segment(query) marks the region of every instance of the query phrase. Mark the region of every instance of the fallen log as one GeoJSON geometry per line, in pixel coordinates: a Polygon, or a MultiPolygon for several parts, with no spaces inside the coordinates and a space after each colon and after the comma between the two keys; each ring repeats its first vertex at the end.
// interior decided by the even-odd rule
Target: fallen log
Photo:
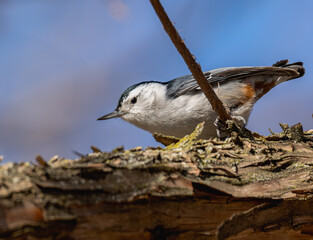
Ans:
{"type": "Polygon", "coordinates": [[[108,153],[93,147],[94,152],[73,160],[55,157],[46,162],[42,157],[37,157],[38,164],[22,163],[5,163],[0,168],[0,239],[227,239],[308,239],[313,238],[313,182],[313,131],[301,132],[297,126],[292,128],[286,127],[283,133],[264,137],[254,134],[254,139],[241,138],[235,133],[224,141],[218,139],[196,140],[197,135],[201,130],[201,126],[192,134],[164,148],[136,148],[128,150],[118,148],[108,153]]]}

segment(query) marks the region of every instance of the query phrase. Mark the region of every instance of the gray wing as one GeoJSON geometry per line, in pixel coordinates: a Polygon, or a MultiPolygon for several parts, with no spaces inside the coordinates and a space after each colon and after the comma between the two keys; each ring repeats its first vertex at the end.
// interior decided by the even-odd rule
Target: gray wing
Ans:
{"type": "MultiPolygon", "coordinates": [[[[291,64],[287,65],[288,61],[287,60],[283,60],[276,63],[271,67],[230,67],[215,69],[204,73],[205,76],[210,84],[214,85],[219,83],[223,83],[229,81],[237,79],[243,80],[247,78],[259,75],[268,75],[289,76],[293,76],[298,73],[292,69],[288,68],[291,64]]],[[[191,94],[200,91],[200,87],[192,75],[187,75],[172,80],[168,82],[167,89],[167,96],[170,97],[175,98],[184,94],[189,93],[191,94]]]]}
{"type": "MultiPolygon", "coordinates": [[[[200,88],[198,84],[194,78],[193,75],[186,75],[172,80],[168,82],[167,87],[167,96],[173,98],[179,97],[180,96],[188,92],[193,93],[191,92],[196,92],[200,90],[200,88]]],[[[205,77],[207,78],[210,83],[211,77],[211,72],[204,72],[205,77]]]]}

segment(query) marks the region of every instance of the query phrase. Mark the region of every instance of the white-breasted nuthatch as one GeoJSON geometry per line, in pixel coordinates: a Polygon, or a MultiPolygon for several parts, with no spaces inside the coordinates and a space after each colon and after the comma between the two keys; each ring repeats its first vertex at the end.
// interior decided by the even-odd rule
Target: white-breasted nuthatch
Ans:
{"type": "MultiPolygon", "coordinates": [[[[216,128],[213,124],[217,118],[217,114],[213,111],[210,104],[192,75],[186,75],[167,82],[147,81],[136,84],[126,89],[120,97],[117,107],[114,111],[99,118],[98,120],[103,120],[120,117],[124,120],[152,133],[159,133],[178,137],[182,137],[191,133],[200,122],[205,122],[204,128],[200,138],[216,137],[216,128]]],[[[277,62],[270,67],[231,67],[215,69],[204,73],[204,74],[227,109],[229,110],[232,117],[241,119],[241,124],[245,125],[252,110],[254,103],[275,86],[283,82],[303,76],[305,72],[302,62],[288,64],[288,60],[282,60],[277,62]]]]}

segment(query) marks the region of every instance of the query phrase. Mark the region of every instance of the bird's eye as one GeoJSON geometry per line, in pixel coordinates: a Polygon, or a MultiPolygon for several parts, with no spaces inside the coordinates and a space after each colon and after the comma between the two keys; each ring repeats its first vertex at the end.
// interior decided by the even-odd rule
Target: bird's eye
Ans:
{"type": "Polygon", "coordinates": [[[133,99],[132,97],[131,103],[134,104],[137,102],[137,98],[135,96],[133,99]]]}

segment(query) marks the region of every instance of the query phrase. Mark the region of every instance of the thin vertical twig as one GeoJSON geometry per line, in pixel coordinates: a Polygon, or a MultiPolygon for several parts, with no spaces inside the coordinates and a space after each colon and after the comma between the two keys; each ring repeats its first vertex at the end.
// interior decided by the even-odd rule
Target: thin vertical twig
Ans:
{"type": "Polygon", "coordinates": [[[178,33],[168,16],[164,9],[159,0],[150,0],[151,3],[163,26],[178,51],[183,58],[189,69],[203,92],[209,101],[212,106],[213,110],[219,115],[220,119],[224,122],[231,118],[229,114],[226,110],[222,102],[218,97],[204,75],[199,64],[196,62],[194,57],[184,43],[184,42],[178,33]]]}

